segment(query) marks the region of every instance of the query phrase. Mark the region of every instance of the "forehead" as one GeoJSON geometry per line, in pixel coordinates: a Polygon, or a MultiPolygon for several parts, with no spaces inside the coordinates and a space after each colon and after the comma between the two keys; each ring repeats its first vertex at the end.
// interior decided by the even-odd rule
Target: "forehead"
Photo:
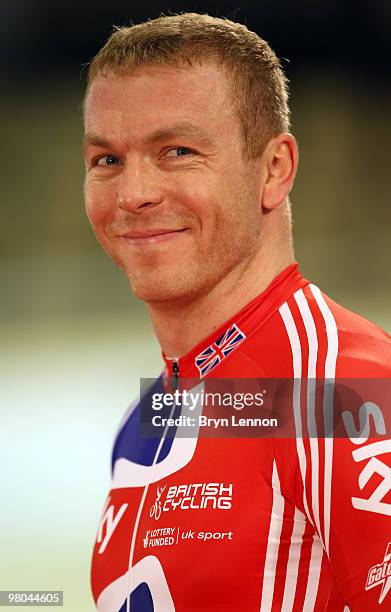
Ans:
{"type": "Polygon", "coordinates": [[[224,68],[212,63],[196,66],[176,67],[158,66],[149,66],[137,68],[129,75],[98,77],[92,82],[85,102],[85,123],[86,131],[99,132],[107,128],[115,132],[130,130],[134,133],[140,133],[170,122],[189,121],[213,132],[232,130],[232,124],[236,119],[233,108],[230,81],[224,68]]]}

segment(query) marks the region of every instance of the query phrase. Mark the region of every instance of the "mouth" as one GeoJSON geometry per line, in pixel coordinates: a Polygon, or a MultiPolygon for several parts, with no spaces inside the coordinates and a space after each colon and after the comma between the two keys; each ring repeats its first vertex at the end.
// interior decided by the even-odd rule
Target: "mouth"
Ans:
{"type": "Polygon", "coordinates": [[[119,235],[118,237],[129,244],[136,245],[151,245],[175,239],[179,236],[186,232],[188,228],[173,229],[171,228],[159,228],[159,229],[140,231],[130,231],[119,235]]]}

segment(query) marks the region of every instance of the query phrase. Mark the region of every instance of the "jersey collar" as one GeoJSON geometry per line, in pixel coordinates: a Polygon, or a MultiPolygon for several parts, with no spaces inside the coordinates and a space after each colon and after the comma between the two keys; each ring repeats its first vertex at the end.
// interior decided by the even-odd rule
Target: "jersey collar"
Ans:
{"type": "Polygon", "coordinates": [[[226,358],[270,317],[294,292],[308,284],[307,280],[303,278],[298,268],[298,263],[294,262],[275,277],[266,289],[242,309],[196,346],[184,356],[178,359],[169,358],[162,352],[166,367],[164,373],[165,378],[171,379],[173,375],[173,369],[179,371],[180,378],[202,378],[206,376],[217,367],[221,360],[226,358]]]}

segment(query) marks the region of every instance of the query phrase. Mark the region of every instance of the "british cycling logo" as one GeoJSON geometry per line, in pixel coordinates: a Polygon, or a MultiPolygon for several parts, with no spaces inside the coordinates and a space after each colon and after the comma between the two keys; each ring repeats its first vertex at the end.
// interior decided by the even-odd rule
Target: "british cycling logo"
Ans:
{"type": "Polygon", "coordinates": [[[155,500],[151,506],[149,515],[158,522],[163,512],[179,510],[198,510],[209,509],[228,510],[232,508],[233,483],[210,482],[208,483],[197,483],[177,485],[173,485],[169,487],[164,497],[162,497],[167,487],[167,485],[157,487],[155,500]]]}
{"type": "Polygon", "coordinates": [[[150,514],[151,519],[153,516],[157,521],[160,518],[162,510],[162,504],[160,500],[161,496],[164,491],[166,487],[166,484],[165,486],[157,488],[157,492],[156,499],[152,506],[151,505],[150,514]]]}
{"type": "Polygon", "coordinates": [[[391,588],[391,542],[389,542],[387,546],[383,561],[371,567],[368,573],[365,589],[365,591],[377,586],[383,585],[379,597],[378,603],[381,604],[391,588]]]}

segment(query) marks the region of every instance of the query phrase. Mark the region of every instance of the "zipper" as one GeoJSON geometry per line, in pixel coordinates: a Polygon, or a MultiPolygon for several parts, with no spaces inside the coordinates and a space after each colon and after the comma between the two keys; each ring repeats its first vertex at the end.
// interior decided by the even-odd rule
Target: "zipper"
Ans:
{"type": "Polygon", "coordinates": [[[179,366],[178,361],[174,360],[172,362],[172,369],[171,386],[174,391],[178,390],[179,372],[179,366]]]}

